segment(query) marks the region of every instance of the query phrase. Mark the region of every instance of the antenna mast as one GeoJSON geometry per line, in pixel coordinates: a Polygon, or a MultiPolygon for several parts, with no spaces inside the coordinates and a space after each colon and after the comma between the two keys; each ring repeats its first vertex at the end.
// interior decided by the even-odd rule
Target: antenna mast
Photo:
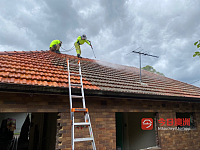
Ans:
{"type": "Polygon", "coordinates": [[[140,82],[142,82],[141,73],[141,55],[149,56],[159,58],[158,56],[152,55],[145,53],[139,52],[141,51],[134,51],[136,50],[132,51],[132,53],[138,53],[139,54],[140,68],[140,82]]]}

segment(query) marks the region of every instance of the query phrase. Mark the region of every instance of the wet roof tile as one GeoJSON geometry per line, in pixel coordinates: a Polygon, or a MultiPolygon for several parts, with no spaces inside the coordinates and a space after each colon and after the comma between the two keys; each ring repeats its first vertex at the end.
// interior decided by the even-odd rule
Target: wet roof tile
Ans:
{"type": "MultiPolygon", "coordinates": [[[[140,83],[139,70],[138,68],[120,65],[113,64],[105,62],[97,61],[91,59],[83,58],[81,61],[84,88],[88,89],[109,91],[124,92],[143,94],[165,95],[168,96],[192,97],[196,97],[200,98],[200,88],[172,79],[143,70],[142,73],[143,84],[140,83]]],[[[78,61],[77,57],[69,55],[63,54],[58,54],[48,51],[14,51],[12,52],[0,52],[0,82],[5,83],[9,83],[35,85],[47,86],[60,87],[68,87],[67,59],[69,58],[71,63],[77,63],[78,61]]],[[[76,76],[71,76],[71,83],[79,83],[81,78],[76,76]]],[[[71,67],[71,72],[76,73],[79,71],[75,67],[71,67]]]]}

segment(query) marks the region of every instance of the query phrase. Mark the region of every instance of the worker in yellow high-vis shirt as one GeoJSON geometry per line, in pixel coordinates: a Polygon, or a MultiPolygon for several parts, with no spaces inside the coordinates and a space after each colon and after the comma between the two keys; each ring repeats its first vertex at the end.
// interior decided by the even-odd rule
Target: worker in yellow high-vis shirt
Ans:
{"type": "Polygon", "coordinates": [[[60,54],[60,48],[62,44],[62,41],[58,40],[53,40],[50,44],[49,49],[50,47],[50,50],[56,53],[60,54]]]}
{"type": "Polygon", "coordinates": [[[83,35],[78,37],[76,43],[75,41],[74,45],[76,49],[78,59],[79,58],[83,58],[81,56],[81,52],[80,45],[84,44],[86,42],[88,45],[93,46],[91,44],[87,39],[86,35],[83,35]]]}

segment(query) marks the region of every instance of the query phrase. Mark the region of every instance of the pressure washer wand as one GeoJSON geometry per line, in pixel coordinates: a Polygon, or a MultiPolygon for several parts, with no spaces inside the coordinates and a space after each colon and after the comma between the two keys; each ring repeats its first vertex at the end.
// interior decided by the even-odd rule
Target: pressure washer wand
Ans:
{"type": "Polygon", "coordinates": [[[88,40],[90,43],[91,48],[93,52],[95,58],[96,58],[92,45],[91,46],[91,41],[88,40]]]}
{"type": "Polygon", "coordinates": [[[96,58],[92,45],[91,46],[92,50],[95,57],[96,58]]]}

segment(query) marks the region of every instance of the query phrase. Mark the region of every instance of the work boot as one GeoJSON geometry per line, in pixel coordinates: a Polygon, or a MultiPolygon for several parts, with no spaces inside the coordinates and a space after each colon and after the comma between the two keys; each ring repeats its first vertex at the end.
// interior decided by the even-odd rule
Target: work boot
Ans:
{"type": "Polygon", "coordinates": [[[77,53],[77,57],[79,58],[82,58],[79,53],[78,55],[77,53]]]}
{"type": "Polygon", "coordinates": [[[59,50],[56,50],[55,53],[60,54],[61,54],[59,50]]]}

